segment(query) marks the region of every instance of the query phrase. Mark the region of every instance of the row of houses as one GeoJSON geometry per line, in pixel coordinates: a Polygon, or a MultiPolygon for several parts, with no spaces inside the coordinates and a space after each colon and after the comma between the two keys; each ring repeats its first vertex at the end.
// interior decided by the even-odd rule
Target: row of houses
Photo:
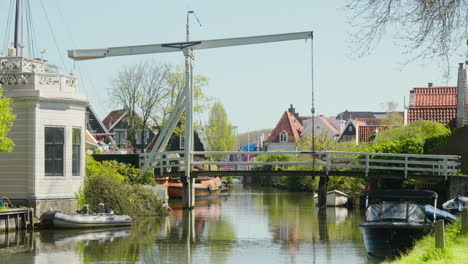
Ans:
{"type": "Polygon", "coordinates": [[[456,86],[434,86],[430,82],[427,87],[415,87],[410,91],[409,104],[402,112],[343,111],[334,116],[330,117],[323,116],[305,117],[300,116],[292,105],[284,112],[278,122],[269,135],[265,138],[264,145],[264,150],[278,150],[295,151],[297,147],[297,142],[302,138],[312,134],[312,129],[315,135],[324,135],[338,142],[352,141],[357,144],[372,141],[380,132],[419,120],[429,120],[438,122],[445,125],[451,129],[463,126],[466,114],[466,83],[461,81],[460,89],[456,86]],[[389,115],[400,116],[404,124],[392,124],[389,119],[389,115]]]}
{"type": "MultiPolygon", "coordinates": [[[[292,105],[283,113],[278,122],[269,135],[264,140],[263,145],[265,150],[285,150],[292,151],[296,150],[297,142],[302,138],[312,134],[313,129],[315,135],[325,135],[338,142],[352,141],[357,144],[372,141],[378,133],[400,126],[389,122],[389,115],[399,116],[404,121],[404,125],[419,120],[432,120],[443,124],[453,130],[457,125],[457,113],[459,109],[458,104],[460,95],[457,86],[434,86],[430,82],[427,87],[415,87],[410,91],[409,104],[402,112],[343,111],[331,117],[321,116],[300,116],[292,105]]],[[[96,147],[105,152],[112,152],[124,154],[129,154],[135,152],[149,152],[157,139],[157,132],[147,127],[142,134],[141,129],[136,131],[136,146],[131,145],[129,138],[129,127],[126,117],[128,111],[124,109],[112,111],[101,121],[91,106],[86,109],[87,130],[86,141],[91,147],[96,147]]],[[[176,150],[183,149],[183,137],[173,136],[169,145],[170,150],[176,150]]],[[[198,146],[197,150],[203,150],[203,145],[197,133],[196,137],[198,146]]]]}
{"type": "MultiPolygon", "coordinates": [[[[86,109],[86,134],[85,139],[87,147],[89,153],[93,153],[95,149],[99,149],[102,153],[119,154],[128,154],[145,153],[150,152],[155,144],[158,137],[157,129],[149,127],[135,130],[135,144],[132,144],[130,137],[130,128],[127,117],[129,111],[125,109],[116,110],[112,111],[101,121],[92,107],[89,105],[86,109]]],[[[173,134],[169,140],[166,150],[171,151],[184,149],[184,136],[180,136],[173,134]]],[[[194,150],[203,152],[204,148],[203,140],[196,131],[194,134],[194,150]]]]}

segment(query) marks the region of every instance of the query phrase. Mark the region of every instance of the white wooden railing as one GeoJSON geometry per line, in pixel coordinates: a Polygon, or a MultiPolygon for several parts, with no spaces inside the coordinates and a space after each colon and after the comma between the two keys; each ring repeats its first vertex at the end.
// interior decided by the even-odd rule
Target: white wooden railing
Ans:
{"type": "MultiPolygon", "coordinates": [[[[247,161],[211,161],[194,159],[192,163],[195,166],[214,165],[218,166],[218,170],[223,170],[222,165],[231,165],[235,166],[236,170],[249,170],[258,165],[278,165],[282,166],[297,165],[307,165],[314,166],[314,170],[324,170],[327,175],[331,171],[346,168],[352,171],[361,172],[367,177],[371,172],[382,173],[390,172],[400,174],[406,178],[410,174],[443,176],[446,178],[450,176],[459,174],[460,162],[460,156],[452,155],[401,154],[379,153],[348,152],[328,151],[316,151],[313,157],[311,152],[298,152],[294,151],[272,152],[251,152],[245,151],[231,152],[209,151],[200,152],[196,151],[192,152],[195,157],[200,156],[208,157],[212,156],[249,155],[278,155],[309,156],[309,161],[280,161],[276,162],[268,161],[255,161],[251,160],[247,161]]],[[[186,170],[182,151],[159,152],[150,167],[158,169],[161,177],[168,168],[177,168],[180,170],[186,170]]],[[[148,154],[142,154],[141,158],[142,162],[148,162],[148,154]]]]}

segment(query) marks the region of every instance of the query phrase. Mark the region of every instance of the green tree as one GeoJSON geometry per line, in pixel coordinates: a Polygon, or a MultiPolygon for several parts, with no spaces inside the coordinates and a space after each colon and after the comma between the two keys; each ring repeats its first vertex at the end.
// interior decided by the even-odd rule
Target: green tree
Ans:
{"type": "Polygon", "coordinates": [[[403,126],[404,122],[403,115],[402,115],[396,111],[398,106],[398,103],[394,101],[389,101],[384,104],[384,107],[387,114],[385,120],[384,118],[382,123],[383,125],[396,126],[403,126]]]}
{"type": "Polygon", "coordinates": [[[233,150],[236,146],[236,135],[234,134],[233,127],[229,122],[225,109],[221,102],[218,101],[214,103],[211,109],[208,126],[206,130],[206,138],[209,146],[209,150],[214,151],[229,151],[233,150]]]}
{"type": "MultiPolygon", "coordinates": [[[[172,65],[166,75],[167,93],[165,97],[158,101],[157,106],[154,113],[152,113],[151,118],[156,127],[160,128],[164,126],[170,113],[173,111],[177,100],[182,93],[185,87],[184,71],[179,66],[173,67],[172,65]]],[[[208,86],[208,78],[201,75],[195,75],[193,81],[194,102],[193,109],[193,113],[202,113],[210,108],[213,98],[204,94],[203,89],[208,86]]],[[[179,125],[174,132],[179,135],[183,134],[185,117],[183,115],[179,125]]]]}
{"type": "Polygon", "coordinates": [[[3,89],[0,84],[0,152],[9,152],[13,151],[14,143],[11,139],[7,137],[8,133],[11,129],[13,122],[16,118],[16,116],[12,114],[12,110],[10,105],[12,100],[9,98],[3,97],[3,89]]]}
{"type": "MultiPolygon", "coordinates": [[[[325,130],[319,135],[315,137],[314,141],[314,145],[315,151],[328,151],[332,150],[333,146],[335,145],[335,141],[331,138],[328,135],[325,130]]],[[[300,139],[297,145],[298,150],[301,151],[312,151],[312,136],[313,135],[309,134],[307,136],[300,139]]]]}
{"type": "Polygon", "coordinates": [[[421,120],[413,122],[406,126],[387,130],[380,133],[373,142],[375,144],[379,144],[389,142],[406,140],[407,139],[416,139],[424,141],[431,138],[442,136],[449,136],[451,133],[449,129],[444,125],[433,121],[421,120]]]}

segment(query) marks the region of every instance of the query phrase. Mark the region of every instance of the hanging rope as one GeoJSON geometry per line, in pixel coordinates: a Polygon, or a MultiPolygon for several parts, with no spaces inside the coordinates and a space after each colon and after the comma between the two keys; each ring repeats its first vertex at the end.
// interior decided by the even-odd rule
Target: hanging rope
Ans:
{"type": "Polygon", "coordinates": [[[33,58],[37,58],[37,53],[36,53],[38,50],[36,44],[36,40],[34,28],[34,24],[32,18],[33,18],[31,5],[30,4],[30,0],[27,0],[25,9],[26,13],[26,17],[29,45],[29,56],[33,58]]]}
{"type": "Polygon", "coordinates": [[[10,46],[8,42],[11,31],[12,19],[13,10],[14,4],[14,0],[10,0],[10,4],[9,6],[6,27],[4,33],[5,31],[4,42],[2,48],[2,50],[7,50],[10,46]]]}
{"type": "Polygon", "coordinates": [[[315,115],[314,94],[314,63],[313,42],[313,32],[311,32],[312,36],[311,37],[311,105],[312,121],[311,119],[312,125],[312,131],[311,129],[312,137],[312,154],[313,162],[312,164],[313,176],[315,176],[315,115]]]}
{"type": "Polygon", "coordinates": [[[40,2],[44,12],[46,19],[48,23],[51,34],[53,38],[56,49],[65,71],[69,71],[68,70],[64,61],[61,50],[60,51],[59,46],[54,33],[51,23],[49,18],[45,7],[42,0],[40,2]]]}

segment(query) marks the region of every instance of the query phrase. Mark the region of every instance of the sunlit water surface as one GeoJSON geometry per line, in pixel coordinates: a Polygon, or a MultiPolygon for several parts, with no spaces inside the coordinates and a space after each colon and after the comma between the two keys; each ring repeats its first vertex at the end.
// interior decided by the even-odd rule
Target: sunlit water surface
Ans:
{"type": "Polygon", "coordinates": [[[245,187],[235,183],[228,194],[215,199],[199,201],[192,213],[178,209],[181,203],[171,203],[174,210],[171,215],[165,218],[147,218],[135,219],[131,228],[119,229],[70,231],[64,230],[44,230],[30,234],[23,232],[4,234],[0,233],[0,263],[14,264],[19,263],[146,263],[306,263],[372,263],[367,257],[358,225],[363,221],[361,211],[342,208],[327,208],[326,215],[320,214],[314,204],[311,193],[292,193],[274,189],[245,187]]]}

